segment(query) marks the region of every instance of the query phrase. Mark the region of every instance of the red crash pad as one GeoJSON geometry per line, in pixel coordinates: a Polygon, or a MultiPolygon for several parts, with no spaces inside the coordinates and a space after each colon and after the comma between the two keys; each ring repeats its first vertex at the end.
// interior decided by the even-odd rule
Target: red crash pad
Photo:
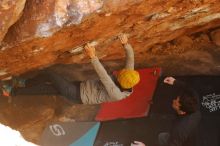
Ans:
{"type": "Polygon", "coordinates": [[[149,110],[151,99],[152,101],[153,94],[156,87],[157,81],[161,73],[161,69],[159,68],[149,68],[147,69],[142,69],[137,71],[140,73],[140,82],[134,87],[133,92],[130,96],[125,99],[116,102],[102,103],[100,108],[97,114],[95,119],[98,121],[103,121],[117,119],[127,118],[131,118],[147,116],[149,110]]]}

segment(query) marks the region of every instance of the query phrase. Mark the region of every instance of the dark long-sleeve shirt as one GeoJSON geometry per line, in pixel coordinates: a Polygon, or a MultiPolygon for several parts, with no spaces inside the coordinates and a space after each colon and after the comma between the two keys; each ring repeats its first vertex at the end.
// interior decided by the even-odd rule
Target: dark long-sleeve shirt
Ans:
{"type": "MultiPolygon", "coordinates": [[[[198,127],[201,118],[201,114],[199,108],[200,107],[198,107],[196,112],[190,114],[184,115],[178,115],[172,127],[170,132],[170,136],[168,144],[168,146],[189,146],[189,143],[192,143],[192,141],[196,141],[191,139],[195,137],[194,136],[198,127]]],[[[184,90],[191,90],[195,97],[196,96],[198,99],[198,96],[195,90],[188,85],[183,82],[176,80],[175,79],[174,86],[175,86],[179,88],[184,92],[184,90]]]]}

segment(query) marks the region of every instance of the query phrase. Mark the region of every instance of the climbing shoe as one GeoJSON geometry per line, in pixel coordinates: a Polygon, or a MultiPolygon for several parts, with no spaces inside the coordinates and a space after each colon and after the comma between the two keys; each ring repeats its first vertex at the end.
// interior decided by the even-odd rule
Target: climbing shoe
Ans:
{"type": "Polygon", "coordinates": [[[12,86],[5,84],[3,85],[2,86],[2,95],[8,97],[10,97],[12,92],[12,86]]]}

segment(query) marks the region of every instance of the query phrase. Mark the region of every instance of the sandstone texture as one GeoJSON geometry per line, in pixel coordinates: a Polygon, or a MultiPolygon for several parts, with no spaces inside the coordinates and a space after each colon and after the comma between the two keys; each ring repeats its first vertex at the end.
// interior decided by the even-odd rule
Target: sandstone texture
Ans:
{"type": "Polygon", "coordinates": [[[218,46],[220,46],[220,29],[216,29],[218,30],[212,31],[211,36],[212,39],[214,43],[218,46]]]}
{"type": "Polygon", "coordinates": [[[26,0],[1,0],[0,3],[0,15],[1,19],[0,24],[0,42],[1,42],[7,32],[9,27],[13,25],[20,17],[23,11],[23,10],[26,0]]]}
{"type": "Polygon", "coordinates": [[[161,66],[170,73],[177,74],[218,74],[220,69],[216,66],[220,61],[213,55],[213,51],[215,52],[217,41],[210,39],[210,33],[219,27],[220,21],[220,4],[218,0],[212,0],[206,1],[194,0],[176,1],[178,0],[165,1],[153,0],[151,1],[145,0],[53,0],[31,0],[26,1],[22,16],[8,31],[1,43],[0,58],[0,79],[14,75],[19,75],[26,72],[41,69],[56,64],[81,64],[89,62],[88,58],[79,51],[75,50],[86,43],[93,41],[97,48],[97,53],[101,60],[108,61],[120,61],[119,65],[123,65],[124,53],[122,47],[117,39],[117,35],[122,32],[128,34],[130,43],[134,46],[136,62],[137,68],[142,67],[161,66]],[[195,43],[193,39],[197,39],[198,33],[204,33],[207,37],[205,44],[208,48],[198,47],[192,48],[188,45],[182,43],[182,49],[177,47],[182,36],[193,37],[191,41],[185,38],[183,41],[195,43]],[[178,70],[179,64],[183,64],[184,72],[172,71],[173,70],[178,70]],[[172,58],[172,68],[167,65],[170,65],[170,58],[172,58]],[[199,70],[206,66],[205,70],[199,70]],[[174,45],[172,42],[178,42],[174,45]]]}

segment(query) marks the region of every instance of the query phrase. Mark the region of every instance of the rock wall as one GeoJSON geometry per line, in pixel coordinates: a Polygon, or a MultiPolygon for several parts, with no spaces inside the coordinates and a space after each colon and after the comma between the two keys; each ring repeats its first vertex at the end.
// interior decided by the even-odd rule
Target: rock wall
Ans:
{"type": "MultiPolygon", "coordinates": [[[[134,46],[137,64],[137,68],[141,67],[160,66],[164,68],[166,74],[171,74],[181,75],[188,74],[219,74],[219,69],[218,64],[220,63],[217,56],[219,43],[218,40],[219,32],[217,29],[220,24],[220,4],[218,0],[183,0],[185,1],[173,0],[168,1],[162,0],[154,0],[150,1],[146,0],[28,0],[25,4],[22,17],[9,29],[1,44],[0,51],[0,79],[13,75],[18,75],[33,70],[44,68],[58,63],[67,64],[83,64],[89,61],[87,57],[80,53],[79,48],[87,42],[93,41],[97,48],[97,54],[101,60],[108,61],[119,61],[119,65],[123,64],[124,54],[122,47],[117,39],[117,35],[122,32],[128,34],[130,43],[134,46]],[[180,49],[178,46],[182,41],[188,43],[196,43],[195,40],[200,39],[199,33],[208,36],[203,46],[191,47],[183,42],[180,49]],[[179,64],[181,64],[183,69],[179,71],[179,64]]],[[[113,67],[117,68],[117,64],[113,67]]]]}
{"type": "Polygon", "coordinates": [[[9,27],[15,23],[20,17],[22,13],[26,0],[18,0],[20,1],[12,0],[1,0],[0,3],[0,15],[1,19],[0,24],[0,44],[2,40],[7,32],[9,27]]]}

